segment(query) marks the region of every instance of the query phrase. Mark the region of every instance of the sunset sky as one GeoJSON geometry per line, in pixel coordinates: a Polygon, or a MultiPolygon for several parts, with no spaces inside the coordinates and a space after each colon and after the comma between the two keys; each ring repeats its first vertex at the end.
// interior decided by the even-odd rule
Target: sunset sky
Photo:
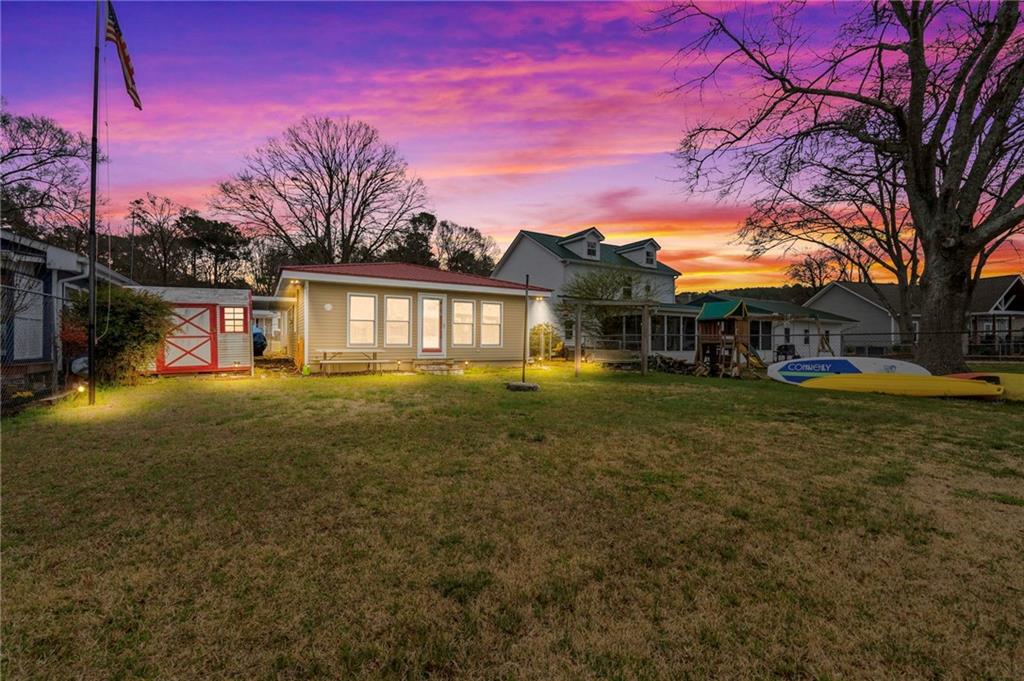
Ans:
{"type": "MultiPolygon", "coordinates": [[[[457,4],[139,3],[121,1],[117,12],[133,59],[144,111],[134,111],[123,87],[113,46],[104,46],[100,143],[109,139],[109,170],[100,174],[101,192],[109,195],[108,215],[116,222],[130,200],[150,191],[203,210],[215,184],[240,168],[243,154],[307,114],[349,115],[369,122],[400,150],[427,185],[430,207],[441,218],[475,226],[494,237],[503,250],[520,228],[564,234],[595,224],[613,243],[652,235],[663,245],[662,258],[681,272],[680,289],[692,290],[783,282],[782,263],[777,259],[746,260],[744,247],[732,242],[735,229],[747,212],[741,196],[724,200],[683,191],[671,154],[687,124],[733,112],[750,92],[740,79],[726,77],[702,95],[669,93],[676,84],[706,64],[678,64],[672,54],[688,37],[681,31],[642,31],[658,4],[457,4]]],[[[89,131],[93,3],[3,3],[2,7],[2,94],[12,112],[46,114],[72,130],[89,131]]],[[[816,7],[809,19],[822,27],[821,41],[852,7],[847,3],[816,7]]],[[[992,268],[992,273],[1021,270],[1020,257],[1007,250],[992,268]]]]}

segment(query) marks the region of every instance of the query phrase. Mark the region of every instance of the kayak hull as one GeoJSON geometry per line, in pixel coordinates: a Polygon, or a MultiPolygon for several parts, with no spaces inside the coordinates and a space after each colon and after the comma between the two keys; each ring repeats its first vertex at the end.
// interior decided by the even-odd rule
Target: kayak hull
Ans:
{"type": "Polygon", "coordinates": [[[808,379],[801,383],[801,387],[812,389],[922,397],[949,397],[983,399],[1000,399],[1004,392],[1003,387],[982,381],[960,379],[943,376],[928,376],[897,374],[845,374],[808,379]]]}
{"type": "Polygon", "coordinates": [[[948,376],[952,378],[981,381],[998,385],[1004,388],[1003,398],[1012,401],[1024,401],[1024,374],[1018,374],[1002,372],[970,372],[972,373],[952,374],[948,376]]]}

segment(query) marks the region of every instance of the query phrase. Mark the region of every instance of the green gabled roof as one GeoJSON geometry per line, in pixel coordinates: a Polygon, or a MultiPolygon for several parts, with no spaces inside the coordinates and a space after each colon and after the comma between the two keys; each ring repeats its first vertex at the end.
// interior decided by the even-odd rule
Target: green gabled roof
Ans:
{"type": "MultiPolygon", "coordinates": [[[[602,242],[599,249],[600,258],[597,262],[607,265],[625,269],[632,269],[642,272],[655,272],[668,275],[679,275],[679,272],[657,260],[657,267],[652,268],[641,265],[616,252],[615,250],[622,247],[602,242]]],[[[567,261],[583,263],[596,262],[580,256],[559,243],[568,237],[545,234],[522,229],[521,234],[530,238],[559,258],[567,261]]],[[[589,230],[589,228],[575,234],[580,234],[589,230]]]]}
{"type": "Polygon", "coordinates": [[[704,303],[698,316],[698,321],[716,321],[734,317],[745,317],[747,312],[745,304],[741,301],[721,301],[719,302],[710,302],[704,303]]]}
{"type": "Polygon", "coordinates": [[[619,246],[611,246],[618,252],[627,252],[631,250],[634,250],[652,242],[658,245],[655,239],[649,237],[647,238],[632,242],[619,246]]]}
{"type": "Polygon", "coordinates": [[[847,322],[855,322],[856,320],[846,317],[784,301],[736,297],[720,294],[706,294],[695,299],[692,303],[734,302],[742,302],[746,304],[749,313],[755,315],[779,315],[810,318],[826,321],[847,322]]]}

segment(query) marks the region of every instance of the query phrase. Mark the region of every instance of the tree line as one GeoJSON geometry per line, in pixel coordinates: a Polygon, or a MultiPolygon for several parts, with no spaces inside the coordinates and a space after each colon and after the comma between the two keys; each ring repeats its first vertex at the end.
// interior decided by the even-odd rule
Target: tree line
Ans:
{"type": "MultiPolygon", "coordinates": [[[[438,218],[425,210],[425,185],[411,175],[405,159],[368,124],[346,118],[307,117],[245,157],[242,170],[218,186],[205,212],[150,192],[130,202],[123,224],[98,223],[100,259],[140,284],[185,286],[250,287],[258,294],[271,294],[281,265],[395,261],[434,266],[453,271],[490,275],[498,252],[494,240],[473,227],[438,218]]],[[[67,131],[45,116],[14,114],[4,108],[0,114],[0,218],[5,228],[82,254],[87,247],[89,142],[84,136],[67,131]]]]}

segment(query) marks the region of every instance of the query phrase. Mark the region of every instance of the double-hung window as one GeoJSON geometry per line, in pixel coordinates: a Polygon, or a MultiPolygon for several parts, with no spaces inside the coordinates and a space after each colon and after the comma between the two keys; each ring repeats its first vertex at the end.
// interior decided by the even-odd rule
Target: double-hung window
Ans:
{"type": "Polygon", "coordinates": [[[458,300],[454,300],[452,304],[452,346],[472,346],[474,342],[475,314],[475,303],[472,301],[458,300]]]}
{"type": "Polygon", "coordinates": [[[350,293],[348,299],[348,345],[354,347],[373,347],[376,343],[376,305],[377,299],[375,295],[350,293]]]}
{"type": "Polygon", "coordinates": [[[481,302],[481,319],[480,328],[481,334],[480,345],[494,347],[501,346],[502,342],[503,322],[503,304],[499,302],[481,302]]]}
{"type": "Polygon", "coordinates": [[[411,346],[411,298],[402,296],[385,296],[385,346],[411,346]]]}

